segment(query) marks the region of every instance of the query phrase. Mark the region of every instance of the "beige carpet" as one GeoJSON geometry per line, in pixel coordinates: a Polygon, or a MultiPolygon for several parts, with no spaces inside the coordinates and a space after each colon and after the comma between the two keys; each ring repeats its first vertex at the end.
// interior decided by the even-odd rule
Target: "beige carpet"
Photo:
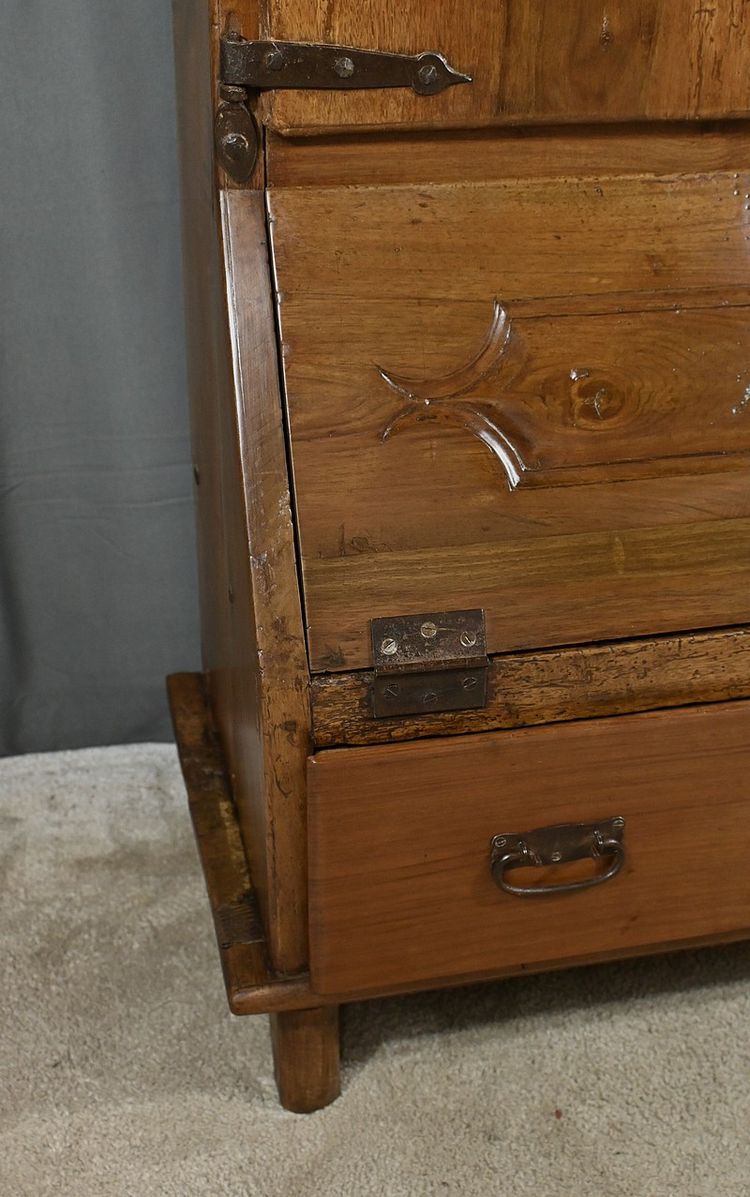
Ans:
{"type": "Polygon", "coordinates": [[[257,1197],[420,1197],[431,1194],[555,1197],[749,1197],[750,1187],[750,950],[743,946],[350,1007],[344,1024],[344,1095],[332,1108],[307,1118],[286,1114],[276,1105],[265,1019],[232,1019],[225,1006],[216,954],[174,752],[170,747],[148,745],[9,759],[0,763],[0,882],[2,893],[0,1108],[0,1194],[4,1197],[208,1196],[257,1197]]]}

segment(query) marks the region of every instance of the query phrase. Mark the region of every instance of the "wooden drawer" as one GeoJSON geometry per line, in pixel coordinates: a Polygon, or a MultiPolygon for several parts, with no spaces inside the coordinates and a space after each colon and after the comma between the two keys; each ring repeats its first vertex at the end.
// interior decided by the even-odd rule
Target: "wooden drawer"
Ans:
{"type": "MultiPolygon", "coordinates": [[[[407,744],[321,752],[309,762],[310,923],[312,982],[317,993],[344,993],[633,951],[711,936],[733,936],[750,927],[749,821],[750,701],[407,744]],[[571,893],[518,898],[500,889],[490,873],[492,837],[557,825],[603,821],[623,817],[624,863],[618,875],[600,885],[571,893]]],[[[615,859],[607,854],[602,860],[510,871],[513,882],[556,884],[606,869],[615,859]]]]}

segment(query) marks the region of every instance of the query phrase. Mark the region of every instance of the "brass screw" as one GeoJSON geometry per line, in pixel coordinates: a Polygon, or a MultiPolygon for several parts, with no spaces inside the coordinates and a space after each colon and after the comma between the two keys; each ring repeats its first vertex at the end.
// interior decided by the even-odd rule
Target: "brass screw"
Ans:
{"type": "Polygon", "coordinates": [[[430,621],[427,621],[422,624],[420,629],[422,637],[426,639],[430,639],[435,637],[438,629],[434,622],[430,621]]]}
{"type": "Polygon", "coordinates": [[[381,642],[380,649],[382,654],[388,656],[394,655],[398,649],[398,645],[396,640],[390,637],[388,637],[381,642]]]}
{"type": "Polygon", "coordinates": [[[477,637],[475,633],[465,630],[460,634],[460,642],[463,647],[472,647],[476,645],[477,641],[477,637]]]}

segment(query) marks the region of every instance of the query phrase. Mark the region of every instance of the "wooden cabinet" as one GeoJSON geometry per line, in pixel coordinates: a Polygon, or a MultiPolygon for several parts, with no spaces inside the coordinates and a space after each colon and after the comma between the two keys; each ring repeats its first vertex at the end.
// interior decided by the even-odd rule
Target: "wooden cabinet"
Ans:
{"type": "MultiPolygon", "coordinates": [[[[721,865],[743,851],[742,788],[750,679],[750,103],[747,5],[671,0],[553,5],[527,0],[465,5],[294,0],[175,0],[189,337],[205,676],[172,681],[173,707],[233,1010],[272,1012],[281,1097],[290,1108],[315,1108],[336,1093],[336,1004],[360,996],[745,935],[748,923],[745,881],[721,865]],[[489,840],[506,831],[535,834],[623,818],[618,875],[571,894],[521,896],[499,888],[489,840]],[[440,657],[458,613],[481,612],[481,634],[459,658],[440,657]],[[372,637],[382,620],[412,620],[417,646],[372,637]],[[448,68],[471,78],[424,95],[448,68]],[[386,691],[396,706],[382,710],[372,696],[386,691]]],[[[593,879],[608,862],[591,830],[563,834],[561,860],[534,864],[539,877],[593,879]],[[580,836],[586,859],[569,861],[580,836]]]]}

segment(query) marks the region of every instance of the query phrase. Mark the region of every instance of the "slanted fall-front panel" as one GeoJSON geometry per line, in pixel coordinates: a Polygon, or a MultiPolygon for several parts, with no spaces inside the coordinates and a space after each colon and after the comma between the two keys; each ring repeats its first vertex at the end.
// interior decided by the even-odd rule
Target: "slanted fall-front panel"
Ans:
{"type": "Polygon", "coordinates": [[[638,173],[631,159],[599,176],[571,177],[564,138],[536,140],[536,178],[492,176],[503,145],[488,148],[488,179],[473,183],[445,180],[404,185],[282,186],[269,194],[311,658],[315,671],[369,665],[368,626],[373,617],[428,610],[485,607],[489,652],[745,622],[750,618],[750,345],[748,273],[750,172],[747,140],[730,139],[722,169],[701,171],[701,152],[682,142],[683,171],[674,171],[675,146],[664,143],[669,170],[638,173]]]}

